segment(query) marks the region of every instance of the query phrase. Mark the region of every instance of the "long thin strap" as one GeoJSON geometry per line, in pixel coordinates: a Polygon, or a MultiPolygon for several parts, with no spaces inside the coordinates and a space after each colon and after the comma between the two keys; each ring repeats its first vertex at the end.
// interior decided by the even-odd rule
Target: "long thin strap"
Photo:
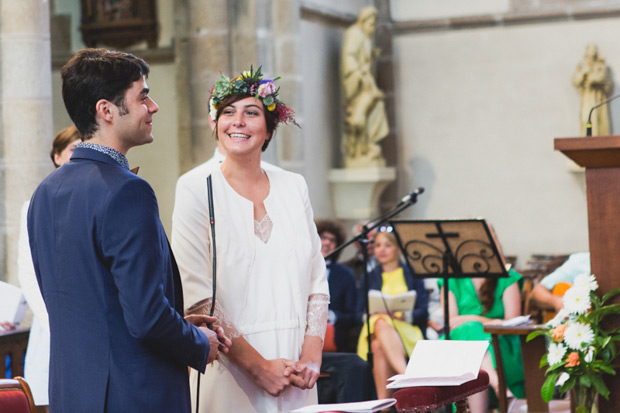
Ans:
{"type": "Polygon", "coordinates": [[[217,270],[216,261],[217,256],[216,251],[215,219],[214,218],[213,194],[212,185],[212,177],[210,174],[207,178],[207,190],[208,194],[209,216],[210,225],[211,229],[212,247],[212,303],[210,311],[210,315],[213,316],[215,307],[216,293],[216,274],[217,270]]]}
{"type": "MultiPolygon", "coordinates": [[[[209,220],[211,229],[212,241],[212,303],[209,314],[213,316],[215,307],[216,293],[216,274],[217,270],[216,261],[216,256],[215,223],[214,215],[212,181],[212,177],[210,174],[207,178],[207,188],[209,212],[209,220]]],[[[197,378],[196,401],[196,413],[199,413],[199,407],[200,385],[201,373],[198,371],[197,378]]]]}

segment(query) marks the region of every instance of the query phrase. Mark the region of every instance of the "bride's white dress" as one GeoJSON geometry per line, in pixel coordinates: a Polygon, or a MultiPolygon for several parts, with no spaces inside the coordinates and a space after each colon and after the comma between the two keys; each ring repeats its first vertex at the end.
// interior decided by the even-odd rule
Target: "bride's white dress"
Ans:
{"type": "MultiPolygon", "coordinates": [[[[266,359],[282,358],[299,360],[305,335],[323,335],[327,313],[328,293],[324,262],[320,253],[320,241],[314,225],[305,183],[300,176],[281,170],[269,170],[270,192],[264,203],[268,215],[259,223],[253,221],[253,204],[235,192],[225,180],[220,169],[213,170],[213,183],[217,254],[217,313],[230,334],[241,335],[266,359]]],[[[306,405],[317,403],[316,387],[305,391],[291,386],[279,397],[273,397],[256,386],[249,376],[225,357],[208,366],[200,381],[200,412],[287,412],[306,405]]],[[[204,217],[186,217],[181,218],[175,205],[173,245],[182,276],[186,308],[211,297],[211,246],[208,228],[196,228],[204,217]],[[191,240],[206,232],[208,240],[201,245],[191,240]]],[[[192,185],[191,196],[177,188],[177,202],[202,200],[205,194],[195,194],[207,187],[192,185]]],[[[197,374],[193,370],[190,376],[193,404],[195,400],[197,374]]]]}

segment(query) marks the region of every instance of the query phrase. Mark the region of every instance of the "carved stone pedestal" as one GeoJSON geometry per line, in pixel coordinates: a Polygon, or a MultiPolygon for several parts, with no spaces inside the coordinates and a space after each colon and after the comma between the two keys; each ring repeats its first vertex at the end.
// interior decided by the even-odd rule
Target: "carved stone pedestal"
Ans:
{"type": "Polygon", "coordinates": [[[336,217],[340,219],[368,219],[378,214],[378,201],[383,191],[389,183],[395,180],[396,176],[395,168],[389,167],[370,167],[366,168],[332,169],[329,173],[328,178],[331,186],[332,200],[336,217]]]}

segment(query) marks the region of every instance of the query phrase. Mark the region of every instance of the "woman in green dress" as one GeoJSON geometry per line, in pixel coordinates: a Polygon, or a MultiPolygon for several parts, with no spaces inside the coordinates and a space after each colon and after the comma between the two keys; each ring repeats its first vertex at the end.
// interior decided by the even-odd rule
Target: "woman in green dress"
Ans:
{"type": "MultiPolygon", "coordinates": [[[[449,304],[450,338],[454,340],[484,340],[491,341],[491,335],[483,331],[485,324],[499,324],[503,321],[521,315],[521,304],[519,282],[522,277],[515,270],[510,270],[508,278],[467,278],[451,279],[449,283],[449,304]]],[[[523,372],[519,340],[518,336],[500,336],[500,349],[505,372],[507,385],[511,393],[517,397],[524,397],[523,372]]],[[[489,375],[490,387],[498,394],[498,378],[495,366],[495,355],[490,345],[482,363],[482,367],[489,375]]],[[[475,394],[469,398],[471,412],[486,412],[488,405],[488,391],[475,394]]],[[[441,296],[443,301],[443,282],[439,279],[439,285],[442,290],[441,296]]]]}

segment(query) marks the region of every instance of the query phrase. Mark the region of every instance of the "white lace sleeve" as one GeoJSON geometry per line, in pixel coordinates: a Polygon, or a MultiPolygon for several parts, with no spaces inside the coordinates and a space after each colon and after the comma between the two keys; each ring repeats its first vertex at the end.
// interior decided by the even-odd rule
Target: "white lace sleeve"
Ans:
{"type": "MultiPolygon", "coordinates": [[[[232,340],[241,336],[241,334],[232,322],[222,310],[221,306],[216,298],[216,304],[214,312],[214,317],[218,318],[216,324],[221,326],[224,330],[227,337],[232,340]]],[[[211,297],[198,302],[186,310],[186,315],[197,314],[209,315],[211,307],[212,299],[211,297]]]]}
{"type": "Polygon", "coordinates": [[[323,340],[324,340],[328,315],[329,295],[323,294],[311,294],[308,299],[307,311],[306,322],[307,320],[305,335],[314,336],[319,336],[323,340]]]}

